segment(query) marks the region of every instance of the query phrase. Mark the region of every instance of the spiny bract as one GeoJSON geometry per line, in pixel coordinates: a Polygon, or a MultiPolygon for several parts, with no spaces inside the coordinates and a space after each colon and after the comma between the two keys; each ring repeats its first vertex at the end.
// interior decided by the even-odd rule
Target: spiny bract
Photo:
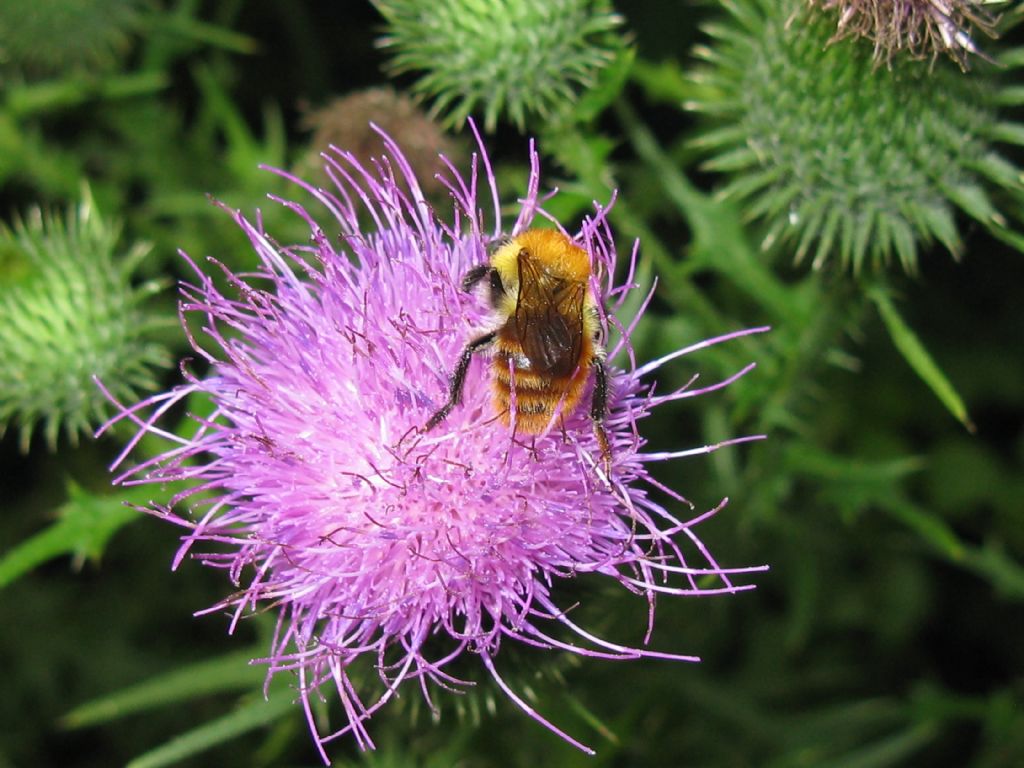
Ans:
{"type": "Polygon", "coordinates": [[[835,257],[855,270],[887,264],[895,253],[906,270],[915,270],[919,251],[936,239],[956,256],[962,247],[957,213],[964,213],[987,226],[995,235],[1019,244],[1022,238],[1010,229],[996,202],[1019,215],[1024,198],[1020,169],[996,152],[994,143],[1024,144],[1024,126],[999,119],[999,107],[1024,101],[1024,90],[1000,82],[1022,58],[1016,54],[1005,57],[1006,71],[982,63],[967,77],[948,62],[894,61],[891,69],[874,65],[870,47],[846,40],[831,43],[833,24],[798,0],[729,0],[727,18],[705,26],[711,41],[695,51],[706,63],[695,75],[702,95],[685,106],[706,114],[706,127],[694,143],[710,156],[704,167],[730,176],[720,195],[739,201],[748,219],[764,223],[763,246],[792,248],[798,261],[811,255],[815,268],[835,257]]]}
{"type": "Polygon", "coordinates": [[[42,421],[45,440],[52,450],[62,428],[71,441],[91,432],[108,417],[109,402],[96,388],[92,378],[101,377],[118,397],[130,397],[155,388],[154,369],[170,363],[168,351],[153,340],[154,331],[169,324],[146,311],[141,304],[159,288],[156,282],[133,286],[133,274],[150,248],[140,243],[122,255],[116,255],[120,229],[102,220],[88,194],[82,203],[62,216],[34,209],[10,228],[0,225],[0,387],[0,432],[12,424],[21,428],[21,448],[27,451],[35,424],[42,421]]]}
{"type": "Polygon", "coordinates": [[[395,72],[422,72],[413,90],[433,99],[433,114],[447,114],[449,123],[460,124],[478,108],[483,111],[485,128],[493,131],[500,117],[506,117],[522,130],[529,115],[549,120],[565,113],[577,99],[579,89],[593,85],[599,72],[612,61],[623,42],[614,33],[623,20],[602,0],[372,0],[387,22],[386,34],[378,43],[394,52],[392,67],[395,72]]]}

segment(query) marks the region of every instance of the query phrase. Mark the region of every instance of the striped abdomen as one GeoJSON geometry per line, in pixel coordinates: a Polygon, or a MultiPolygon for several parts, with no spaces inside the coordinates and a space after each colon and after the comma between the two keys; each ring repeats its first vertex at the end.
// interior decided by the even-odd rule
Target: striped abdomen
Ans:
{"type": "Polygon", "coordinates": [[[580,357],[572,372],[567,375],[553,375],[531,368],[519,345],[499,336],[491,363],[494,405],[503,423],[507,425],[511,422],[510,413],[514,378],[516,409],[516,431],[521,434],[538,434],[546,429],[557,408],[563,419],[572,414],[580,403],[590,372],[590,362],[594,353],[591,338],[584,336],[580,357]]]}

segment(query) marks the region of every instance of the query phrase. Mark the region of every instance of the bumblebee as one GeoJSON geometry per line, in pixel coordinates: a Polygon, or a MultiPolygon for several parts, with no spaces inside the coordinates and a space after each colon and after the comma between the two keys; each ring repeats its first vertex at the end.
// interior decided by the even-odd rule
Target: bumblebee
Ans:
{"type": "Polygon", "coordinates": [[[486,280],[490,299],[499,326],[467,343],[451,376],[447,402],[426,422],[425,431],[435,428],[460,402],[465,379],[473,354],[489,351],[494,406],[503,425],[511,424],[511,408],[515,407],[515,432],[534,435],[545,431],[557,410],[562,420],[578,408],[591,375],[594,379],[590,415],[606,471],[610,466],[610,446],[604,426],[607,408],[608,384],[604,349],[600,341],[600,321],[598,301],[591,287],[591,255],[558,231],[533,228],[508,239],[493,251],[489,264],[473,267],[465,276],[461,287],[468,292],[486,280]]]}

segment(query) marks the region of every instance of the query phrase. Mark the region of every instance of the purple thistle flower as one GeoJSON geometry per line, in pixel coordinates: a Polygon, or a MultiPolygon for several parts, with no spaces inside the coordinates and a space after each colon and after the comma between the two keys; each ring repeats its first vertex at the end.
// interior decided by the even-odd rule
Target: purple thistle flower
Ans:
{"type": "MultiPolygon", "coordinates": [[[[312,243],[284,248],[272,241],[259,222],[233,214],[263,263],[257,274],[237,275],[210,259],[231,287],[226,292],[194,261],[195,283],[182,285],[181,313],[204,320],[190,343],[211,367],[203,379],[185,371],[186,384],[121,410],[112,422],[129,419],[139,431],[113,464],[118,468],[146,433],[166,438],[174,447],[115,478],[125,484],[189,481],[191,487],[150,512],[187,530],[173,567],[187,555],[226,571],[239,591],[204,612],[231,609],[233,628],[246,613],[273,605],[279,612],[267,672],[293,671],[316,744],[326,762],[324,743],[350,732],[362,748],[373,747],[365,723],[406,681],[415,680],[432,709],[432,687],[450,690],[473,684],[453,677],[450,664],[467,652],[477,655],[498,686],[526,713],[575,746],[592,752],[525,704],[499,674],[494,661],[503,639],[605,659],[655,658],[697,661],[696,657],[648,650],[657,595],[708,595],[750,589],[732,578],[761,568],[721,568],[694,530],[726,504],[681,521],[648,495],[653,488],[693,506],[649,476],[647,464],[711,451],[752,437],[672,453],[646,453],[636,425],[659,405],[717,390],[752,369],[752,364],[722,382],[657,395],[647,375],[678,356],[763,329],[745,330],[704,341],[638,367],[628,340],[639,316],[624,327],[613,317],[631,291],[637,248],[632,250],[625,284],[615,284],[617,258],[604,207],[598,207],[574,238],[594,258],[594,291],[605,303],[604,323],[619,331],[608,358],[627,357],[627,370],[610,367],[608,429],[614,465],[606,478],[585,408],[564,418],[564,426],[524,442],[495,419],[485,361],[472,362],[460,406],[430,433],[420,429],[447,397],[446,378],[466,341],[491,320],[482,300],[459,289],[463,273],[486,260],[487,245],[503,233],[494,176],[481,144],[482,166],[495,218],[488,230],[478,206],[478,158],[466,179],[448,162],[450,176],[442,180],[456,203],[449,224],[431,211],[400,149],[383,133],[388,156],[366,168],[345,151],[324,155],[334,189],[320,189],[278,170],[329,211],[324,227],[298,203],[279,201],[309,223],[312,243]],[[603,574],[648,600],[650,617],[639,647],[629,648],[600,638],[575,623],[556,597],[558,581],[589,573],[603,574]],[[214,408],[186,438],[159,428],[158,421],[176,404],[197,395],[214,408]],[[324,685],[335,687],[348,719],[335,733],[320,735],[309,702],[324,685]],[[376,692],[357,690],[350,672],[375,671],[381,682],[376,692]],[[188,499],[188,514],[173,511],[188,499]]],[[[543,216],[538,156],[532,148],[529,189],[509,233],[519,233],[543,216]]]]}

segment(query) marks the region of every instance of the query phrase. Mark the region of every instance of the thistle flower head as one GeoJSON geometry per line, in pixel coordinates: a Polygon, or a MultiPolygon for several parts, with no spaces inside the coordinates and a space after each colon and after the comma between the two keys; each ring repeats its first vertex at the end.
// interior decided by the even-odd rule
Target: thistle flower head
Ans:
{"type": "MultiPolygon", "coordinates": [[[[399,147],[385,136],[388,156],[367,167],[346,151],[326,155],[332,189],[321,189],[283,172],[327,212],[323,220],[295,202],[283,202],[310,225],[311,242],[291,247],[278,246],[256,221],[234,215],[263,264],[254,276],[233,275],[213,261],[213,271],[233,287],[229,292],[196,263],[194,283],[183,287],[182,310],[200,321],[192,342],[211,370],[170,392],[124,408],[118,417],[175,441],[171,450],[121,475],[122,483],[192,480],[197,485],[154,512],[186,530],[175,565],[190,552],[203,563],[225,570],[240,590],[212,610],[230,609],[236,621],[257,608],[273,606],[280,612],[268,672],[294,671],[306,709],[321,686],[336,687],[348,720],[336,733],[315,736],[318,745],[349,732],[364,746],[372,746],[365,722],[407,681],[415,680],[432,708],[434,692],[472,684],[456,677],[455,660],[473,654],[502,690],[533,717],[577,746],[584,747],[524,703],[496,669],[498,649],[508,641],[606,658],[689,657],[624,646],[597,636],[573,621],[558,587],[572,577],[608,578],[647,598],[653,622],[655,596],[741,591],[733,570],[721,567],[696,536],[697,525],[718,510],[679,520],[651,496],[650,463],[713,450],[713,446],[674,453],[646,453],[636,427],[656,406],[719,388],[728,381],[656,395],[647,375],[672,358],[750,331],[695,344],[650,364],[610,370],[607,428],[614,460],[610,479],[602,472],[599,448],[583,408],[546,434],[524,439],[502,425],[493,410],[484,361],[469,366],[461,404],[432,432],[421,429],[447,397],[447,377],[467,340],[492,321],[481,298],[460,290],[463,273],[486,261],[487,247],[503,233],[494,178],[483,154],[484,198],[495,212],[490,228],[480,212],[480,169],[475,160],[467,179],[450,167],[446,182],[456,206],[446,223],[433,212],[399,147]],[[162,414],[186,396],[209,400],[214,415],[197,420],[191,437],[172,436],[156,425],[162,414]],[[192,509],[179,517],[172,508],[187,501],[192,509]]],[[[629,331],[612,320],[634,285],[615,283],[617,257],[603,207],[574,236],[595,261],[594,290],[606,301],[606,319],[620,330],[610,356],[628,352],[629,331]]],[[[536,154],[527,193],[509,233],[521,232],[542,214],[536,154]]]]}
{"type": "Polygon", "coordinates": [[[985,6],[992,5],[992,0],[808,0],[811,4],[838,14],[837,30],[833,39],[865,38],[873,43],[875,61],[890,63],[895,55],[904,55],[914,59],[932,59],[940,53],[946,54],[964,69],[968,68],[970,54],[981,54],[973,36],[975,30],[995,38],[995,19],[985,6]]]}
{"type": "Polygon", "coordinates": [[[62,429],[73,443],[81,433],[89,434],[109,416],[109,403],[93,384],[93,376],[102,376],[116,396],[128,398],[155,388],[154,369],[169,364],[169,354],[152,337],[161,323],[141,305],[159,287],[153,283],[133,286],[133,274],[150,247],[140,244],[123,254],[116,254],[119,229],[101,220],[88,194],[83,202],[64,216],[46,214],[35,208],[11,227],[0,226],[0,432],[12,425],[19,427],[21,450],[28,450],[34,426],[41,421],[47,444],[52,450],[62,429]]]}
{"type": "Polygon", "coordinates": [[[792,248],[798,261],[810,256],[816,268],[835,256],[855,270],[886,265],[895,255],[907,271],[915,270],[919,250],[937,240],[956,256],[961,248],[957,214],[966,214],[1001,236],[1009,224],[996,204],[1019,213],[1024,196],[1020,170],[996,151],[996,142],[1024,143],[1024,128],[999,118],[999,107],[1022,100],[1017,86],[1001,83],[1002,72],[980,70],[969,78],[942,62],[894,61],[891,68],[875,67],[867,47],[844,41],[828,45],[833,33],[829,22],[796,0],[735,0],[725,4],[730,16],[705,28],[713,41],[696,52],[708,62],[695,76],[702,84],[701,97],[685,105],[707,115],[706,127],[695,143],[710,156],[704,167],[730,176],[720,195],[740,201],[749,219],[763,222],[765,249],[792,248]]]}
{"type": "Polygon", "coordinates": [[[577,98],[578,89],[593,85],[600,70],[613,60],[621,43],[613,33],[622,21],[605,0],[521,0],[513,3],[500,0],[373,0],[388,26],[379,44],[394,51],[393,68],[395,72],[423,72],[413,90],[434,100],[433,114],[446,114],[450,123],[461,124],[478,108],[483,111],[485,129],[492,131],[500,117],[507,117],[522,130],[529,114],[549,120],[568,111],[577,98]]]}
{"type": "Polygon", "coordinates": [[[0,64],[9,60],[27,68],[54,71],[80,67],[92,68],[106,66],[127,46],[130,34],[138,23],[142,0],[4,0],[0,5],[0,64]]]}

